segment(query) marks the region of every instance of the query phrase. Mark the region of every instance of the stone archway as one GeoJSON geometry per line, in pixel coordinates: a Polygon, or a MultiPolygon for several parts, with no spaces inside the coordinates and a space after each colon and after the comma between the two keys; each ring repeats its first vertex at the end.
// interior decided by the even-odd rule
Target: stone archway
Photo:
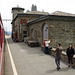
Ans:
{"type": "Polygon", "coordinates": [[[32,28],[31,31],[31,38],[34,39],[34,32],[32,28]]]}
{"type": "Polygon", "coordinates": [[[35,37],[36,42],[37,40],[37,31],[36,29],[34,33],[35,37]]]}
{"type": "Polygon", "coordinates": [[[48,39],[48,28],[47,24],[44,24],[43,27],[43,42],[45,38],[48,39]]]}

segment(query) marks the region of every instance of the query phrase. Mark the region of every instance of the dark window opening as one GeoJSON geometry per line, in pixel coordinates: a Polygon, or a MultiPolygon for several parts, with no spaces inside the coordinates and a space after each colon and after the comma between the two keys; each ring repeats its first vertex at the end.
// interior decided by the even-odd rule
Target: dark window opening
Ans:
{"type": "Polygon", "coordinates": [[[23,38],[28,36],[26,35],[24,35],[23,38]]]}
{"type": "Polygon", "coordinates": [[[27,31],[23,31],[23,34],[27,34],[27,31]]]}

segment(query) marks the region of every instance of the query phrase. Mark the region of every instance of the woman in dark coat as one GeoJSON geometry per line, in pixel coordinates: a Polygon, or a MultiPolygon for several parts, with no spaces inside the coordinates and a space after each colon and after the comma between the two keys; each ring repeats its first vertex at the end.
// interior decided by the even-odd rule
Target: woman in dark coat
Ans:
{"type": "Polygon", "coordinates": [[[73,66],[73,61],[74,49],[73,49],[71,44],[69,44],[69,48],[67,48],[66,54],[67,54],[69,66],[68,66],[69,68],[72,64],[73,66]]]}

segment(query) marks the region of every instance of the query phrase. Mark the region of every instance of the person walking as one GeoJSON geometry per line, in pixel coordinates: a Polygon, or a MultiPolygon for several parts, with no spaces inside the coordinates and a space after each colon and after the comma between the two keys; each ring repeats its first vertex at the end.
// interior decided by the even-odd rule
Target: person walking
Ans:
{"type": "Polygon", "coordinates": [[[55,61],[57,68],[57,70],[61,69],[60,66],[60,61],[63,48],[62,47],[60,43],[58,43],[58,46],[55,51],[56,57],[55,56],[55,61]]]}
{"type": "Polygon", "coordinates": [[[67,48],[66,54],[67,54],[69,66],[68,67],[72,66],[73,68],[73,60],[74,50],[71,44],[69,44],[69,48],[67,48]]]}

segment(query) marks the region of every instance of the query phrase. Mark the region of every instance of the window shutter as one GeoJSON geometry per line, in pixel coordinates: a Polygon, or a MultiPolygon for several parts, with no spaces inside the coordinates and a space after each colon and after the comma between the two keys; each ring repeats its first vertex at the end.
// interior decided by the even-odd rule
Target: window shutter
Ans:
{"type": "Polygon", "coordinates": [[[23,24],[23,19],[21,19],[21,24],[23,24]]]}
{"type": "Polygon", "coordinates": [[[27,24],[27,19],[25,19],[25,24],[27,24]]]}

